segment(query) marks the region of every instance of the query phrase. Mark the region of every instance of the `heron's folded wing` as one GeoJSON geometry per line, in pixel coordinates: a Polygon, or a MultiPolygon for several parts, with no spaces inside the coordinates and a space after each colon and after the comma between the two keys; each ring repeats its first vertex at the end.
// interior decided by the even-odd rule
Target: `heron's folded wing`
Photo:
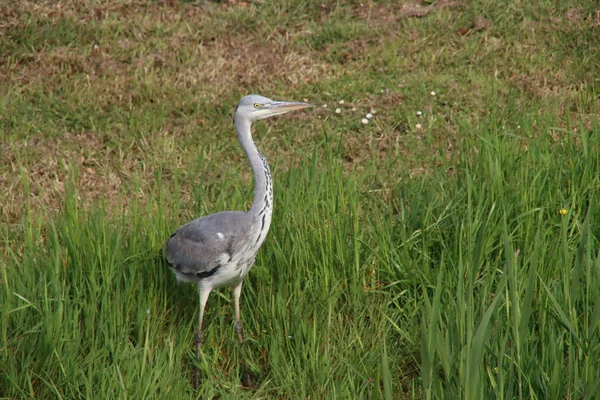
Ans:
{"type": "Polygon", "coordinates": [[[213,270],[228,259],[226,248],[216,247],[211,243],[199,242],[190,239],[179,233],[175,233],[167,243],[166,252],[167,260],[173,268],[184,274],[196,274],[213,270]]]}
{"type": "Polygon", "coordinates": [[[166,250],[167,261],[171,264],[173,268],[184,274],[196,274],[212,271],[220,265],[231,261],[235,250],[236,239],[239,234],[239,229],[242,224],[239,220],[243,213],[231,212],[224,212],[195,220],[183,226],[173,234],[167,243],[166,250]]]}

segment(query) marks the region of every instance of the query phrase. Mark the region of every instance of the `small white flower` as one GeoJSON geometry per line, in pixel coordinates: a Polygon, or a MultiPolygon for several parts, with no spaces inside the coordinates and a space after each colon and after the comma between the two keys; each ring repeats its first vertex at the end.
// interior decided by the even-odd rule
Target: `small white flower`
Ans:
{"type": "Polygon", "coordinates": [[[146,312],[149,316],[150,313],[150,309],[147,309],[146,312]]]}
{"type": "Polygon", "coordinates": [[[366,118],[370,119],[373,118],[373,114],[372,113],[368,113],[367,115],[366,113],[366,118]]]}
{"type": "Polygon", "coordinates": [[[352,107],[352,111],[357,111],[357,108],[356,107],[352,107]]]}
{"type": "Polygon", "coordinates": [[[342,105],[346,102],[344,100],[340,100],[339,103],[341,105],[342,105]]]}
{"type": "Polygon", "coordinates": [[[380,92],[383,93],[384,93],[384,89],[381,89],[380,92]]]}
{"type": "Polygon", "coordinates": [[[365,125],[369,123],[369,120],[367,118],[363,118],[361,121],[361,123],[365,125]]]}
{"type": "Polygon", "coordinates": [[[335,113],[337,114],[341,114],[342,111],[341,108],[336,108],[335,113]]]}
{"type": "Polygon", "coordinates": [[[422,114],[422,111],[417,111],[417,116],[422,116],[423,112],[422,114]]]}
{"type": "Polygon", "coordinates": [[[418,130],[422,129],[422,125],[420,124],[416,124],[415,128],[416,126],[416,130],[417,128],[418,130]]]}
{"type": "Polygon", "coordinates": [[[430,94],[432,96],[436,96],[436,92],[435,91],[431,91],[430,94]]]}
{"type": "Polygon", "coordinates": [[[324,105],[321,107],[326,108],[329,106],[327,104],[322,104],[324,105]]]}

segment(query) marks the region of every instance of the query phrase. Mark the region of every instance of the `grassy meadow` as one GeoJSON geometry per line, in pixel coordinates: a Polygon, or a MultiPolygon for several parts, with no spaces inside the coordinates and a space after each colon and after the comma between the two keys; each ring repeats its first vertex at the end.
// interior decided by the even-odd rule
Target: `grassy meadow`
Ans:
{"type": "Polygon", "coordinates": [[[0,387],[3,399],[600,399],[600,97],[600,6],[597,1],[492,1],[299,0],[198,2],[137,0],[7,1],[0,3],[0,387]],[[232,117],[239,98],[253,92],[276,100],[310,101],[314,108],[256,123],[254,139],[272,166],[276,204],[270,233],[245,283],[241,300],[246,339],[239,347],[233,325],[233,303],[230,290],[213,291],[207,306],[203,355],[197,363],[193,353],[198,311],[196,287],[177,284],[164,259],[164,242],[177,227],[194,218],[221,210],[248,209],[253,193],[251,170],[233,132],[232,117]],[[247,360],[255,387],[242,387],[242,360],[247,360]],[[198,393],[191,388],[194,365],[199,366],[203,383],[198,393]],[[368,112],[374,114],[368,125],[361,122],[368,112]]]}

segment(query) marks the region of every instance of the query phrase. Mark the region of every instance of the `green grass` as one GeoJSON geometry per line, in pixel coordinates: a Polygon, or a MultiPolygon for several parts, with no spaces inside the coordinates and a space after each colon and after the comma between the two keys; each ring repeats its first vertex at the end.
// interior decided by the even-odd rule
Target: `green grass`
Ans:
{"type": "Polygon", "coordinates": [[[237,5],[180,3],[176,9],[155,3],[118,1],[0,6],[5,23],[0,32],[0,127],[5,148],[0,157],[1,250],[0,265],[0,399],[83,398],[121,399],[250,398],[594,399],[600,391],[600,211],[597,206],[600,184],[600,133],[597,77],[599,50],[594,3],[512,2],[504,7],[482,0],[460,7],[435,9],[424,18],[407,18],[397,2],[281,1],[237,5]],[[198,395],[192,389],[194,335],[198,313],[196,288],[177,284],[164,261],[163,245],[174,229],[192,218],[221,210],[247,208],[252,196],[250,170],[232,132],[231,117],[238,98],[253,91],[281,100],[310,100],[317,108],[256,124],[257,142],[271,163],[275,182],[275,209],[270,233],[245,284],[241,300],[246,339],[239,347],[234,330],[232,298],[228,290],[214,291],[207,305],[205,346],[198,365],[204,382],[198,395]],[[248,362],[256,388],[241,387],[242,359],[248,362]],[[464,33],[480,15],[492,22],[486,29],[464,33]],[[367,126],[359,121],[373,107],[377,113],[367,126]]]}

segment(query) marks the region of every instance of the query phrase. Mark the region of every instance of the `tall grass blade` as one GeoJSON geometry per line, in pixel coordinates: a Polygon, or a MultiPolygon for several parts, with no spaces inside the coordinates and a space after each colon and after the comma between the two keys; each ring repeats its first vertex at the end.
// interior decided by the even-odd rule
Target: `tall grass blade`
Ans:
{"type": "Polygon", "coordinates": [[[553,306],[556,313],[557,320],[569,331],[570,335],[576,342],[581,349],[586,353],[586,347],[583,342],[578,336],[577,331],[573,326],[571,322],[551,291],[543,280],[540,281],[553,306]]]}
{"type": "Polygon", "coordinates": [[[384,396],[385,400],[390,400],[393,398],[392,393],[393,393],[392,388],[392,376],[390,370],[389,361],[387,351],[387,347],[385,339],[383,343],[382,358],[382,376],[384,392],[384,396]]]}

